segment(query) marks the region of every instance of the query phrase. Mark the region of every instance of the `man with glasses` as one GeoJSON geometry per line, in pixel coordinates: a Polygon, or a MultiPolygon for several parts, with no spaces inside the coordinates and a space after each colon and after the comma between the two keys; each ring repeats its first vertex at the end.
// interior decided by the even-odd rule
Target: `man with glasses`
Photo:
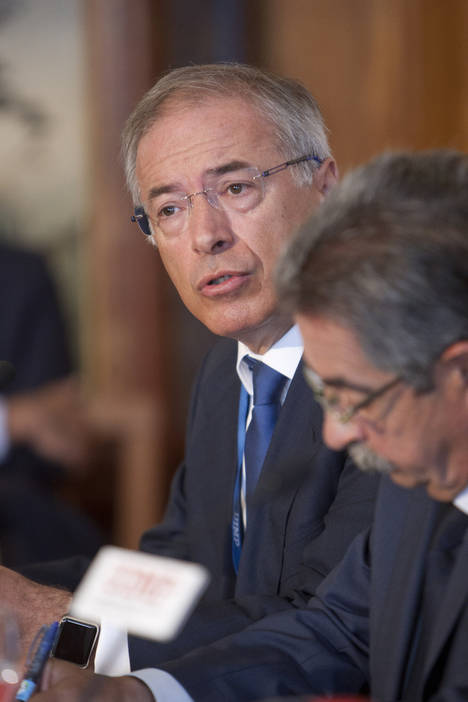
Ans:
{"type": "MultiPolygon", "coordinates": [[[[290,314],[280,309],[272,275],[282,249],[336,182],[336,167],[329,150],[321,114],[313,97],[298,83],[246,66],[229,64],[185,67],[166,74],[142,99],[125,127],[123,142],[127,180],[135,203],[134,219],[157,248],[166,269],[187,308],[221,340],[206,358],[197,380],[189,417],[185,461],[175,476],[165,520],[144,535],[141,546],[144,551],[200,562],[210,570],[211,581],[207,594],[177,641],[164,645],[130,639],[131,667],[151,666],[239,630],[270,613],[304,604],[324,577],[343,554],[352,537],[370,523],[377,481],[359,473],[343,452],[332,452],[321,443],[321,410],[306,387],[301,370],[302,341],[290,314]],[[263,384],[276,386],[267,399],[255,403],[253,396],[263,384]]],[[[55,618],[64,603],[53,596],[55,618]]],[[[147,692],[145,687],[131,679],[125,681],[147,692]]]]}
{"type": "MultiPolygon", "coordinates": [[[[198,379],[186,447],[186,460],[175,479],[165,522],[144,535],[143,549],[204,563],[213,575],[205,606],[194,615],[180,641],[168,649],[173,656],[233,631],[270,612],[304,601],[340,556],[351,536],[370,519],[375,482],[363,479],[342,453],[331,453],[319,443],[321,415],[311,403],[299,369],[303,345],[289,315],[279,310],[273,279],[275,264],[284,245],[336,182],[336,168],[327,143],[322,118],[314,99],[301,85],[246,66],[218,65],[181,68],[164,76],[142,100],[126,125],[123,138],[127,180],[135,202],[135,219],[156,247],[185,305],[214,333],[230,340],[220,342],[209,355],[198,379]],[[251,438],[246,426],[256,416],[252,408],[256,361],[265,364],[282,378],[279,418],[268,447],[263,446],[260,470],[253,481],[247,456],[251,438]]],[[[155,664],[155,647],[130,645],[134,664],[155,664]]]]}

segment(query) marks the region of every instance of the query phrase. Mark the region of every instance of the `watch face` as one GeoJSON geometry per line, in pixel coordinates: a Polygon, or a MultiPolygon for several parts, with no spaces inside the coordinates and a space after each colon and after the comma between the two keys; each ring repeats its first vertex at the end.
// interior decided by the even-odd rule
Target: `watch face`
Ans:
{"type": "Polygon", "coordinates": [[[58,635],[56,641],[52,654],[54,657],[69,661],[83,667],[87,665],[97,637],[98,626],[69,618],[65,618],[61,621],[58,635]]]}

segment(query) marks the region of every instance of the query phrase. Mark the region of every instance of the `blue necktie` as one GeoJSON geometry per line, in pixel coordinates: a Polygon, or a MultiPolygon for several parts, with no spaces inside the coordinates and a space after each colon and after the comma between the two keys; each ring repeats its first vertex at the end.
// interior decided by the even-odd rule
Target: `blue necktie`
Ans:
{"type": "Polygon", "coordinates": [[[253,406],[251,420],[246,433],[244,452],[246,475],[246,494],[248,498],[252,495],[257,483],[281,406],[281,397],[284,386],[287,380],[285,376],[259,361],[247,356],[246,361],[253,374],[253,406]]]}

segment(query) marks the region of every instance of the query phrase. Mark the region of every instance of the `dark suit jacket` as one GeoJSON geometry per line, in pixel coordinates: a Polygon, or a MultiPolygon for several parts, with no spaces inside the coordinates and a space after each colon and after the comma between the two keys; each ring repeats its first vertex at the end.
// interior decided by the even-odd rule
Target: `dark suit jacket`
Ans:
{"type": "Polygon", "coordinates": [[[352,538],[369,524],[378,480],[361,473],[346,458],[345,454],[329,451],[321,441],[322,412],[304,382],[301,369],[296,373],[282,408],[248,515],[248,524],[237,577],[232,566],[231,545],[231,524],[237,460],[237,434],[240,382],[235,371],[237,344],[229,340],[221,340],[207,357],[198,377],[191,406],[186,441],[186,460],[175,476],[165,520],[144,535],[141,544],[142,550],[203,563],[213,576],[204,600],[190,619],[181,635],[172,643],[161,645],[130,638],[131,668],[153,665],[236,631],[273,612],[305,603],[326,574],[340,560],[352,538]]]}
{"type": "Polygon", "coordinates": [[[423,489],[403,490],[386,478],[382,482],[372,530],[357,537],[343,560],[322,584],[306,608],[274,615],[240,633],[164,666],[185,686],[196,701],[255,700],[271,696],[309,693],[370,692],[373,699],[383,702],[394,700],[451,702],[468,700],[468,517],[454,507],[430,500],[423,489]],[[429,610],[430,634],[422,661],[418,661],[417,649],[422,639],[418,616],[425,574],[429,563],[435,564],[435,574],[430,577],[431,585],[436,587],[436,603],[429,610]]]}

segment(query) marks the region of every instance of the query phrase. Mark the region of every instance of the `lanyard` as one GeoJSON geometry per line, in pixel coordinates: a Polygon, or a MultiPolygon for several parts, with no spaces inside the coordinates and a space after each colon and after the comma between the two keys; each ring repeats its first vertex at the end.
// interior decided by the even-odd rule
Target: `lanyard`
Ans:
{"type": "Polygon", "coordinates": [[[243,385],[241,385],[239,400],[238,429],[237,440],[237,467],[233,503],[232,532],[232,556],[234,569],[237,575],[240,560],[244,531],[243,524],[241,498],[242,480],[242,471],[244,451],[247,415],[249,404],[249,396],[243,385]]]}

